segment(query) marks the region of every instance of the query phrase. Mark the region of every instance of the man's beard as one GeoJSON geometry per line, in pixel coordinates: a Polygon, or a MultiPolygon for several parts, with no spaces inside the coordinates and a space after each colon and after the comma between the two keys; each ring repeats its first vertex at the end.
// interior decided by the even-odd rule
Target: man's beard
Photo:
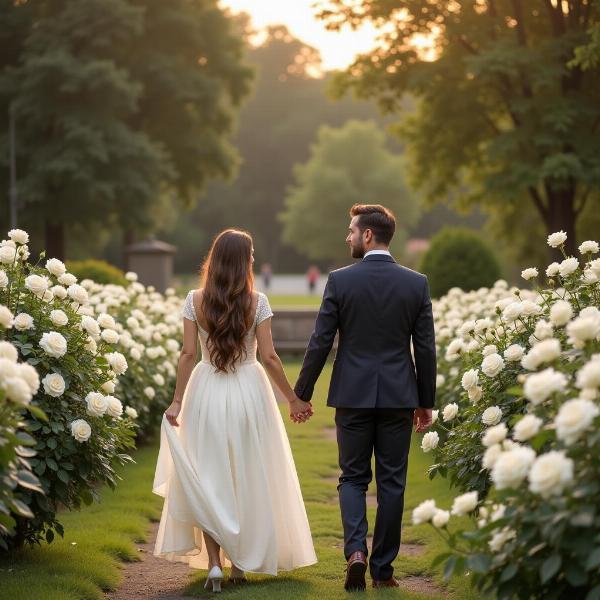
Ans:
{"type": "Polygon", "coordinates": [[[365,254],[365,250],[361,240],[358,245],[354,246],[353,244],[351,247],[351,254],[352,258],[359,259],[363,259],[365,254]]]}

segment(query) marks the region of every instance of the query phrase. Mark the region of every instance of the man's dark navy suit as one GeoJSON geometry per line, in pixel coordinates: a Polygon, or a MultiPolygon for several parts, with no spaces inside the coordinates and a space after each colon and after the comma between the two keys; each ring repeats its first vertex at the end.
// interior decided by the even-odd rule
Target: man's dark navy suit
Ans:
{"type": "Polygon", "coordinates": [[[398,554],[410,442],[414,409],[434,407],[436,386],[436,352],[431,300],[426,276],[397,264],[389,254],[370,254],[360,262],[330,273],[319,312],[295,389],[296,395],[306,401],[311,400],[315,385],[338,332],[339,340],[330,384],[327,405],[336,408],[336,425],[341,473],[338,487],[344,532],[346,559],[357,550],[367,553],[366,491],[372,478],[371,459],[374,451],[378,506],[370,564],[371,576],[379,581],[389,579],[394,571],[391,564],[398,554]],[[411,356],[411,338],[415,361],[411,356]]]}

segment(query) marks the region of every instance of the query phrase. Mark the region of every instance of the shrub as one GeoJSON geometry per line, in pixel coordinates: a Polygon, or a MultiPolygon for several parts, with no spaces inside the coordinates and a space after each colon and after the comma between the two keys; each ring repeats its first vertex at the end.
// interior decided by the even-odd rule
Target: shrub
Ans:
{"type": "Polygon", "coordinates": [[[500,266],[492,251],[484,241],[474,232],[468,229],[446,227],[432,238],[430,247],[423,257],[418,270],[428,275],[432,297],[440,297],[453,287],[458,287],[466,291],[477,289],[483,286],[491,286],[500,276],[500,266]]]}
{"type": "MultiPolygon", "coordinates": [[[[600,259],[592,259],[600,246],[592,241],[580,245],[582,260],[570,256],[547,267],[547,285],[534,291],[509,288],[505,282],[469,294],[453,290],[434,304],[439,352],[439,411],[434,415],[435,429],[423,437],[423,449],[434,452],[436,461],[429,473],[446,475],[464,494],[453,501],[453,515],[473,514],[477,527],[470,531],[446,529],[447,514],[436,507],[433,499],[415,509],[415,523],[430,521],[445,535],[451,550],[437,559],[446,562],[446,574],[468,568],[480,590],[496,593],[498,599],[597,598],[600,591],[600,474],[597,457],[600,452],[600,259]]],[[[565,233],[560,232],[549,237],[549,244],[564,250],[565,233]]],[[[537,269],[525,269],[522,274],[527,281],[538,277],[537,269]]]]}
{"type": "Polygon", "coordinates": [[[126,286],[127,284],[123,271],[103,260],[88,259],[79,261],[67,261],[66,265],[70,273],[74,275],[80,280],[88,279],[100,284],[113,284],[126,286]]]}

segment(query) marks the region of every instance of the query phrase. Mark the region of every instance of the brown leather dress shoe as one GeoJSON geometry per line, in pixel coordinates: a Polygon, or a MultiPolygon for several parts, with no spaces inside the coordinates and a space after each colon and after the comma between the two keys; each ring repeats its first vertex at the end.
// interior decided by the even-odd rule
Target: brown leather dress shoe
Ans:
{"type": "Polygon", "coordinates": [[[345,589],[348,591],[364,591],[366,588],[365,574],[367,569],[367,564],[366,555],[361,551],[355,551],[349,558],[347,564],[346,572],[345,589]]]}
{"type": "Polygon", "coordinates": [[[394,576],[389,579],[385,580],[373,580],[373,588],[379,588],[400,587],[400,583],[394,576]]]}

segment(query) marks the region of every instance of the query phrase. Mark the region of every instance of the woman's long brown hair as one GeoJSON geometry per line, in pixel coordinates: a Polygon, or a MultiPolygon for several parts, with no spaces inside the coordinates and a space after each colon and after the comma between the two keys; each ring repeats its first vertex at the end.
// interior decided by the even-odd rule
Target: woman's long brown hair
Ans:
{"type": "Polygon", "coordinates": [[[208,326],[208,347],[212,364],[221,372],[235,369],[234,363],[246,356],[244,340],[252,321],[252,304],[254,281],[252,266],[252,255],[253,241],[251,236],[246,232],[234,229],[227,229],[219,234],[215,239],[202,269],[201,284],[204,288],[202,298],[201,309],[208,326]]]}

